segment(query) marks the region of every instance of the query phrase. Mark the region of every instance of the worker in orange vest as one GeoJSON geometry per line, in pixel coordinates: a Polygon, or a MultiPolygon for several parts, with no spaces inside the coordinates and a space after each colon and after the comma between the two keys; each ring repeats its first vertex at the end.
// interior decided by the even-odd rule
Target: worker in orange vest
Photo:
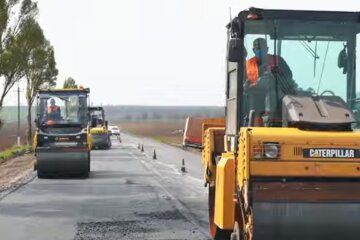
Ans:
{"type": "Polygon", "coordinates": [[[244,85],[245,94],[248,95],[246,102],[247,102],[248,111],[253,110],[255,111],[252,125],[257,126],[263,126],[262,117],[267,114],[265,109],[266,95],[269,93],[270,79],[276,79],[278,88],[282,92],[278,94],[278,102],[283,95],[288,94],[295,94],[296,84],[292,78],[292,73],[288,65],[282,57],[270,54],[268,54],[268,48],[266,39],[262,38],[256,38],[253,43],[253,51],[255,56],[246,61],[246,81],[244,85]]]}
{"type": "Polygon", "coordinates": [[[61,118],[61,112],[60,107],[59,107],[55,105],[55,101],[56,100],[52,99],[50,101],[50,106],[48,108],[48,118],[49,122],[50,120],[54,121],[62,119],[61,118]]]}
{"type": "MultiPolygon", "coordinates": [[[[253,51],[255,56],[250,59],[246,62],[246,70],[248,83],[250,87],[256,85],[258,80],[266,73],[278,74],[280,78],[285,78],[289,84],[295,85],[292,79],[292,73],[288,65],[282,57],[274,55],[268,54],[268,48],[266,39],[262,38],[256,38],[253,43],[253,51]]],[[[292,85],[288,85],[287,88],[292,85]]]]}

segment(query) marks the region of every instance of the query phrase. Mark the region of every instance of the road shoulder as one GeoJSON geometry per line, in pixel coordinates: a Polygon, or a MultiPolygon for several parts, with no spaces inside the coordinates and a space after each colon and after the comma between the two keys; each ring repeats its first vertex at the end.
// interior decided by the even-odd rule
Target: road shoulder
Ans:
{"type": "Polygon", "coordinates": [[[31,154],[24,154],[24,155],[10,159],[0,164],[0,200],[8,194],[29,181],[34,177],[33,168],[35,157],[31,154]]]}

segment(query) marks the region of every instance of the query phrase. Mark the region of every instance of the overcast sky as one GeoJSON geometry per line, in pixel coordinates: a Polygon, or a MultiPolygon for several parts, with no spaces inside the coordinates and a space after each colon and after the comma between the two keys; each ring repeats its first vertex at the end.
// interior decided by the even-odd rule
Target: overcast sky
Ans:
{"type": "MultiPolygon", "coordinates": [[[[79,83],[91,88],[91,101],[95,104],[148,105],[224,105],[225,69],[225,53],[226,35],[225,26],[229,20],[229,8],[231,7],[233,15],[250,6],[281,9],[299,9],[360,11],[359,0],[317,2],[306,0],[298,1],[236,0],[38,0],[40,11],[38,19],[47,37],[55,47],[56,59],[59,72],[58,82],[60,86],[66,77],[71,76],[79,83]]],[[[5,104],[10,105],[16,104],[16,95],[13,90],[6,99],[5,104]]],[[[23,98],[21,104],[26,104],[23,98]]]]}

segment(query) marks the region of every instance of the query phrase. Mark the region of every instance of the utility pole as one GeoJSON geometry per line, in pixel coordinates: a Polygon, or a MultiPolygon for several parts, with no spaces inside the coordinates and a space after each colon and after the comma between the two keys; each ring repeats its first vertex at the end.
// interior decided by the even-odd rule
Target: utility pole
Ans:
{"type": "Polygon", "coordinates": [[[18,95],[18,119],[17,134],[17,145],[20,146],[20,88],[18,83],[18,91],[17,89],[18,95]]]}

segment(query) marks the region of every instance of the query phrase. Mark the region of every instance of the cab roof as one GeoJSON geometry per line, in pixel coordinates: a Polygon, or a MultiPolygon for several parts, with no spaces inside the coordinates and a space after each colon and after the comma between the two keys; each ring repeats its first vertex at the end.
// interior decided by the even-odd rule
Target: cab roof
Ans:
{"type": "Polygon", "coordinates": [[[84,93],[82,92],[89,93],[90,93],[90,89],[88,88],[57,88],[53,89],[41,90],[40,89],[39,94],[44,93],[49,93],[54,92],[58,93],[65,92],[63,93],[75,92],[79,92],[84,93]]]}
{"type": "Polygon", "coordinates": [[[102,111],[103,109],[103,107],[99,106],[92,106],[87,108],[91,111],[102,111]]]}
{"type": "Polygon", "coordinates": [[[230,28],[231,24],[238,23],[240,19],[241,21],[252,20],[258,20],[265,19],[272,20],[270,19],[279,20],[293,20],[316,21],[324,21],[345,22],[349,22],[360,23],[360,12],[331,11],[325,11],[303,10],[285,10],[267,9],[263,9],[251,7],[250,9],[244,10],[239,13],[237,17],[227,24],[227,28],[230,28]]]}

